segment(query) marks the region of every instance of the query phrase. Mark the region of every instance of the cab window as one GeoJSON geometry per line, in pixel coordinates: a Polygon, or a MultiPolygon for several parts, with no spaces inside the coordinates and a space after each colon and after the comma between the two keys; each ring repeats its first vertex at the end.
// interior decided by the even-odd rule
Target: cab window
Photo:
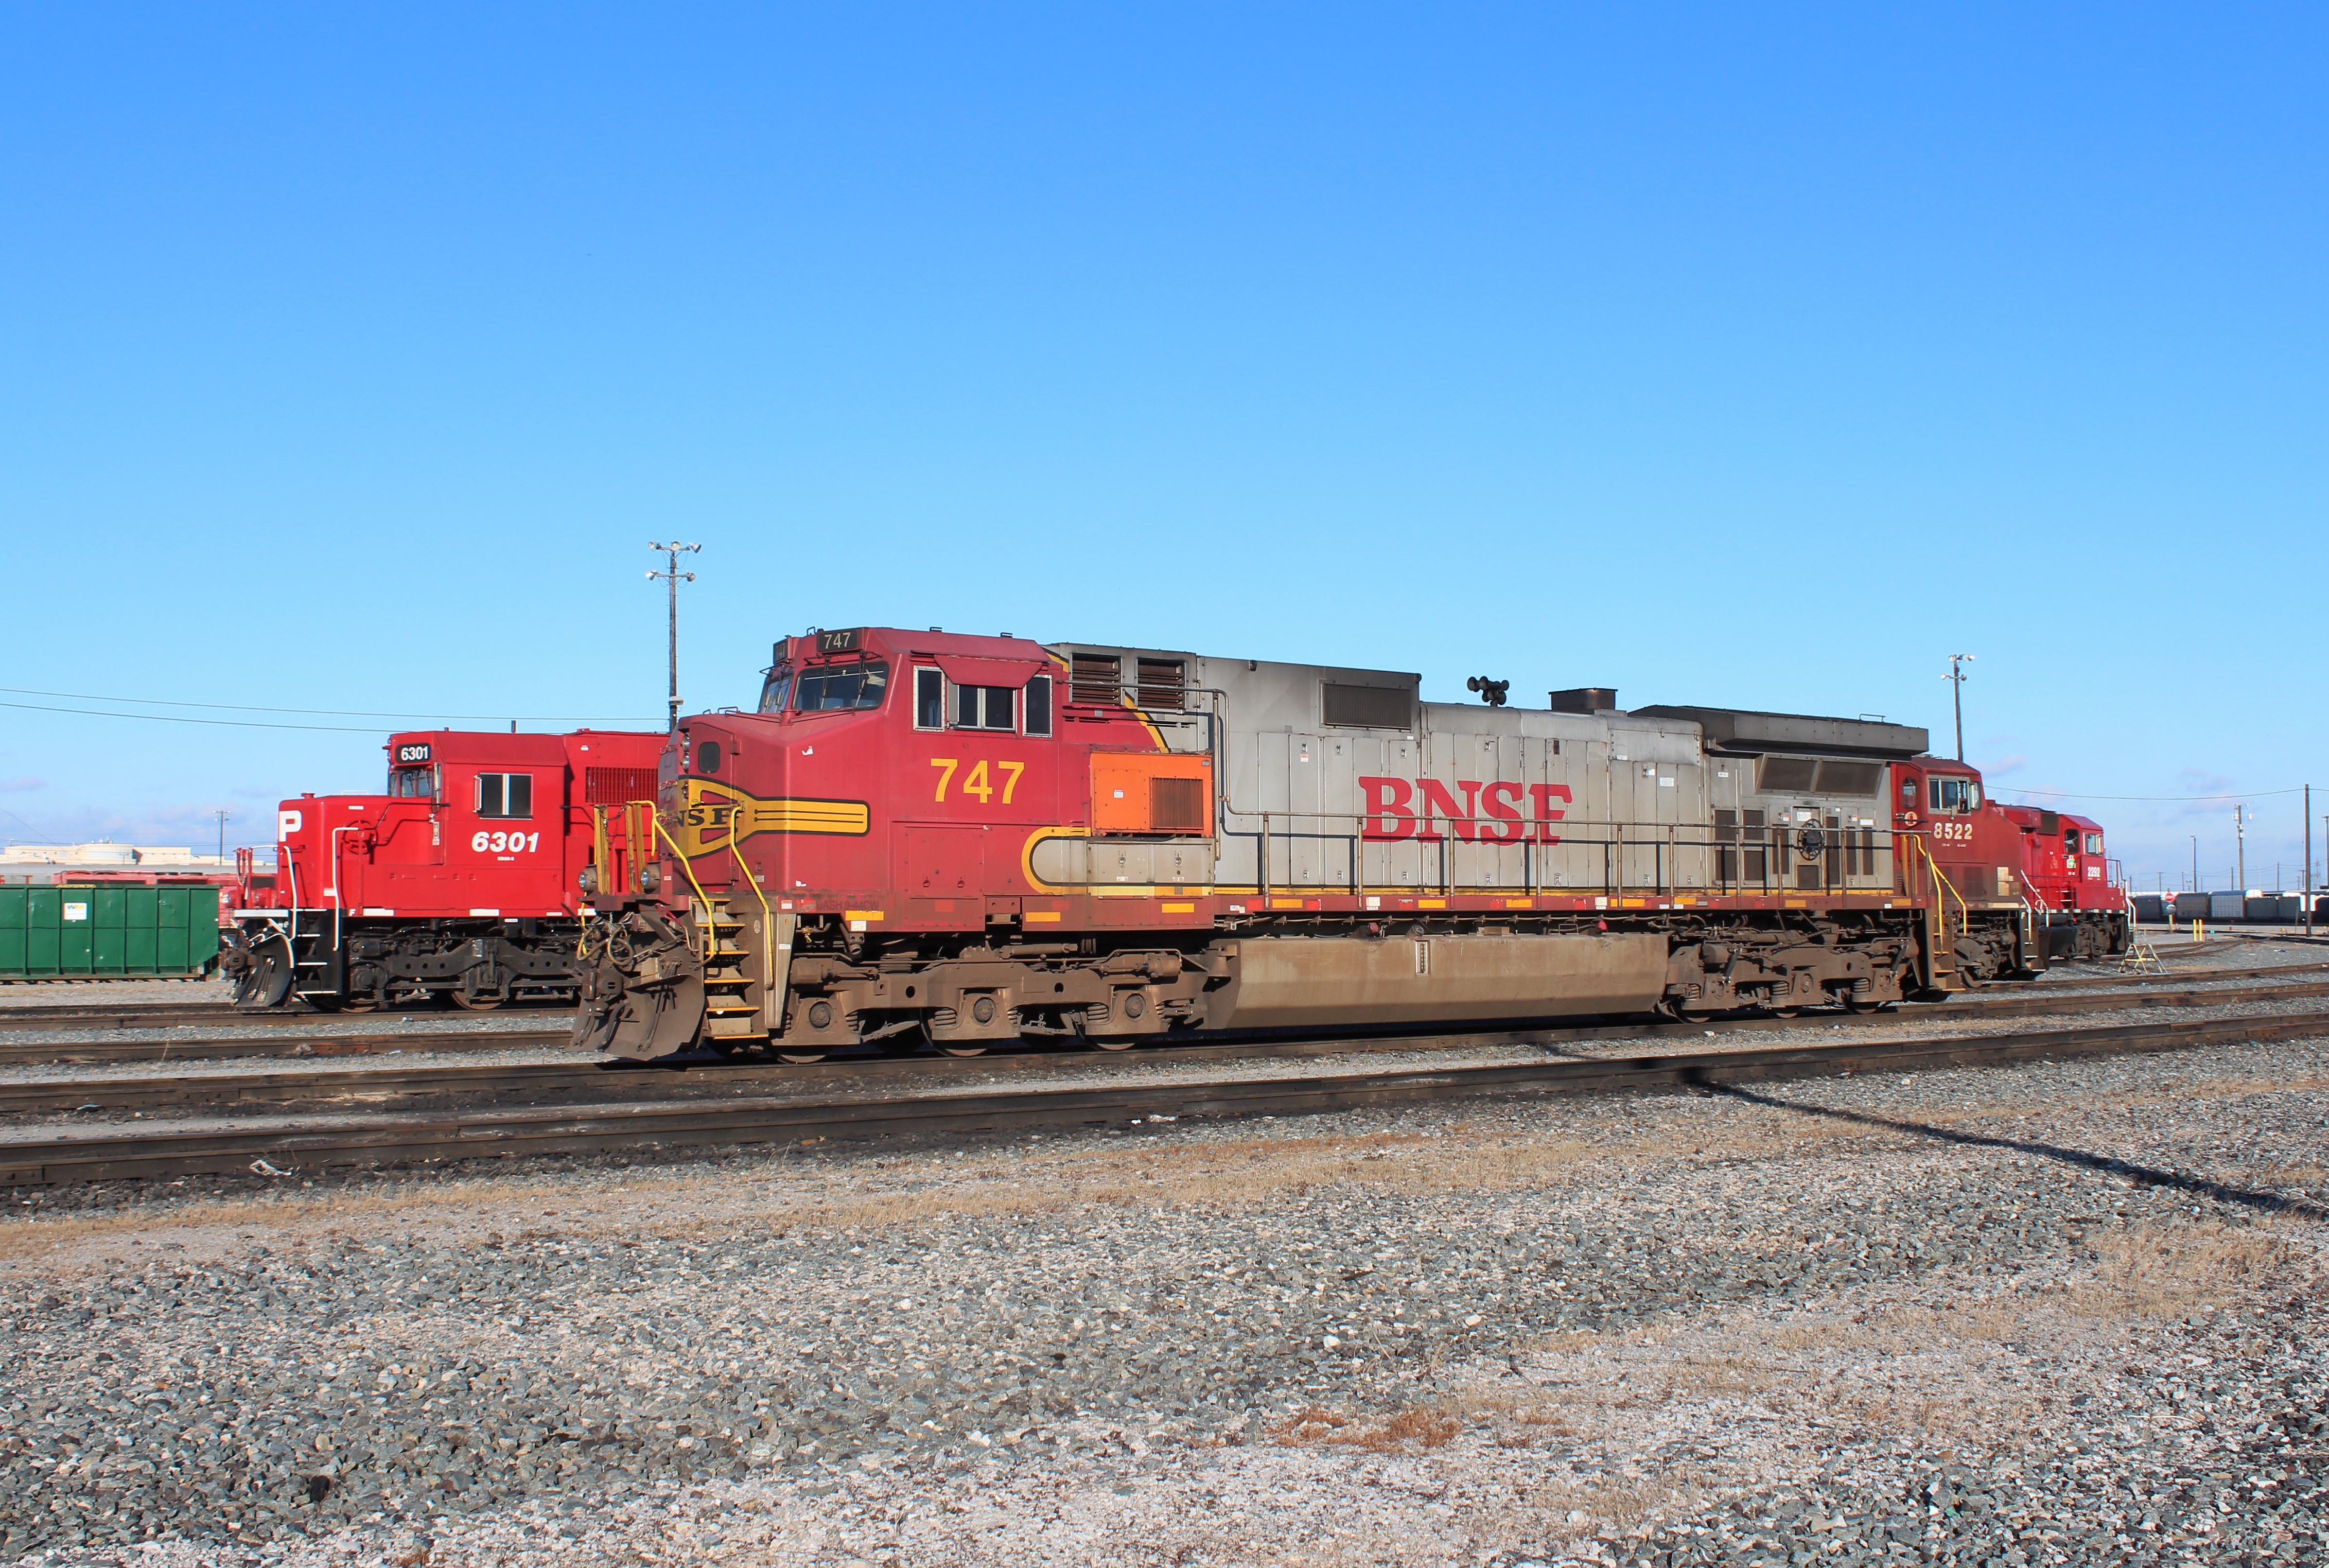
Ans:
{"type": "Polygon", "coordinates": [[[478,774],[476,783],[476,814],[481,818],[509,819],[531,819],[531,774],[478,774]]]}
{"type": "Polygon", "coordinates": [[[757,711],[763,714],[779,713],[785,709],[790,690],[794,671],[788,667],[782,667],[768,671],[757,711]]]}
{"type": "Polygon", "coordinates": [[[1047,675],[1039,675],[1030,679],[1024,690],[1024,733],[1031,737],[1048,737],[1051,734],[1052,701],[1052,679],[1047,675]]]}
{"type": "Polygon", "coordinates": [[[389,776],[387,793],[392,798],[433,799],[436,793],[434,767],[392,769],[389,776]]]}
{"type": "Polygon", "coordinates": [[[1929,779],[1929,802],[1932,812],[1961,813],[1970,812],[1978,807],[1980,801],[1980,785],[1972,779],[1937,776],[1929,779]]]}
{"type": "Polygon", "coordinates": [[[881,707],[886,690],[888,668],[885,662],[871,662],[842,665],[808,668],[798,672],[794,709],[804,713],[873,709],[881,707]]]}
{"type": "Polygon", "coordinates": [[[2103,853],[2103,835],[2098,832],[2090,832],[2085,835],[2085,853],[2098,856],[2103,853]]]}
{"type": "Polygon", "coordinates": [[[1012,687],[960,685],[955,687],[954,728],[1010,731],[1015,729],[1015,690],[1012,687]]]}

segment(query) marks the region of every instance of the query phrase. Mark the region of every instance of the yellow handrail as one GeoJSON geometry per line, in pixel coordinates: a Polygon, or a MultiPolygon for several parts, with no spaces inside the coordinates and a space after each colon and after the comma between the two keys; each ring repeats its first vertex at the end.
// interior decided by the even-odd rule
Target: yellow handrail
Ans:
{"type": "Polygon", "coordinates": [[[1959,891],[1942,876],[1921,834],[1909,834],[1910,839],[1924,859],[1935,887],[1935,908],[1940,919],[1941,934],[1947,936],[1946,910],[1946,897],[1956,897],[1960,908],[1960,934],[1969,928],[1969,908],[1959,891]]]}
{"type": "MultiPolygon", "coordinates": [[[[649,819],[672,850],[677,862],[704,908],[707,923],[715,917],[711,900],[693,875],[692,867],[661,821],[659,812],[651,812],[649,819]]],[[[708,960],[712,951],[713,935],[707,934],[704,949],[697,956],[702,960],[708,960]]]]}

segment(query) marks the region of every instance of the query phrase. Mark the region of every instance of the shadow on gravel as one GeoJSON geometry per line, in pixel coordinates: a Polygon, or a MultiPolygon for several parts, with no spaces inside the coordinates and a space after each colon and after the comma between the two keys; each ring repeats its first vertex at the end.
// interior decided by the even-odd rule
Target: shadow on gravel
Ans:
{"type": "Polygon", "coordinates": [[[2329,1208],[2308,1200],[2238,1188],[2199,1177],[2041,1142],[1989,1136],[1862,1113],[1799,1103],[1732,1085],[1702,1083],[1696,1086],[1704,1092],[1800,1114],[1877,1127],[1958,1145],[2015,1150],[2108,1174],[2118,1175],[2144,1184],[2183,1190],[2245,1207],[2316,1219],[2329,1218],[2329,1208]]]}

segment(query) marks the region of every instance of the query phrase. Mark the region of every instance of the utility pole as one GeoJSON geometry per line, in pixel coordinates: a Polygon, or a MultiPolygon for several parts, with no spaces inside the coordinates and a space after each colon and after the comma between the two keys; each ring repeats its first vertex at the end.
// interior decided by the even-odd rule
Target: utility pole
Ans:
{"type": "Polygon", "coordinates": [[[700,553],[701,544],[650,541],[649,549],[666,552],[667,569],[661,573],[651,571],[645,575],[650,580],[659,579],[667,581],[669,595],[668,659],[669,662],[669,734],[675,736],[681,702],[677,682],[676,649],[676,589],[680,581],[695,581],[695,573],[678,571],[676,561],[678,553],[700,553]]]}
{"type": "Polygon", "coordinates": [[[1967,678],[1961,666],[1965,663],[1974,661],[1975,656],[1969,653],[1955,653],[1950,655],[1951,671],[1946,678],[1953,683],[1953,707],[1955,717],[1957,761],[1963,763],[1965,759],[1962,717],[1962,683],[1967,678]]]}
{"type": "MultiPolygon", "coordinates": [[[[225,823],[231,819],[231,812],[225,809],[217,809],[213,813],[219,824],[218,858],[221,864],[224,864],[224,849],[223,839],[225,823]]],[[[2308,833],[2308,856],[2309,854],[2309,831],[2308,833]]]]}
{"type": "Polygon", "coordinates": [[[2196,834],[2191,835],[2192,851],[2192,875],[2191,888],[2195,894],[2201,890],[2196,845],[2196,834]]]}
{"type": "Polygon", "coordinates": [[[2245,899],[2247,891],[2245,870],[2244,806],[2236,804],[2236,888],[2245,899]]]}

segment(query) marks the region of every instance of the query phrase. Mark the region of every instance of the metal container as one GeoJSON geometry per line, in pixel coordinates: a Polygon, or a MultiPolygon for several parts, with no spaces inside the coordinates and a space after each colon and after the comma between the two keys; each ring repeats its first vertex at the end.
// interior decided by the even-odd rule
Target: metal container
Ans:
{"type": "Polygon", "coordinates": [[[52,885],[0,887],[0,979],[23,980],[184,976],[210,972],[217,959],[219,893],[206,882],[146,886],[52,885]]]}
{"type": "Polygon", "coordinates": [[[2211,896],[2205,893],[2189,892],[2173,896],[2173,917],[2179,922],[2186,922],[2195,919],[2211,918],[2211,896]]]}
{"type": "Polygon", "coordinates": [[[2135,916],[2140,923],[2161,923],[2170,918],[2172,896],[2157,894],[2136,894],[2133,899],[2135,916]]]}
{"type": "Polygon", "coordinates": [[[2248,896],[2241,891],[2209,894],[2210,905],[2207,918],[2216,922],[2241,921],[2247,918],[2248,896]]]}

